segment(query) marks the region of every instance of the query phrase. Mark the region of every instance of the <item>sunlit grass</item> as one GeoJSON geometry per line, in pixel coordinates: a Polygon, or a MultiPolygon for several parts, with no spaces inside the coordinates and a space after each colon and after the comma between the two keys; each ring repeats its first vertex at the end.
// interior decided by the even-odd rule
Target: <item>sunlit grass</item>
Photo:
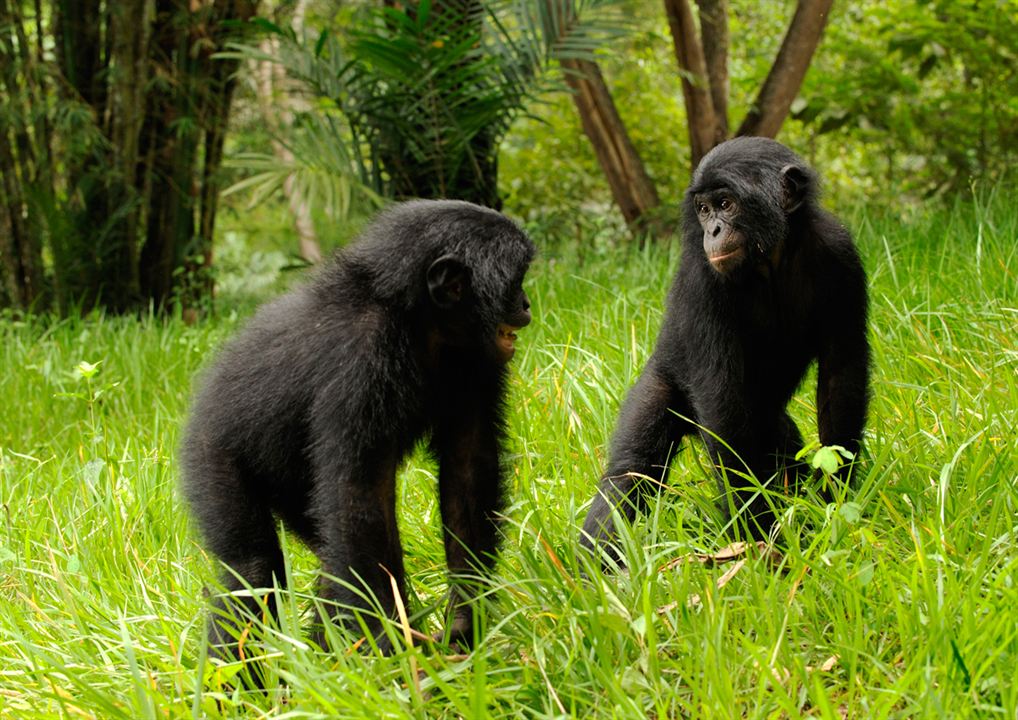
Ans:
{"type": "MultiPolygon", "coordinates": [[[[537,319],[520,336],[512,390],[510,459],[511,501],[498,576],[488,591],[486,641],[466,659],[418,648],[384,659],[361,653],[322,654],[302,642],[316,563],[295,541],[288,546],[294,592],[287,595],[279,625],[255,634],[247,648],[268,668],[269,688],[261,694],[224,685],[233,668],[213,672],[202,648],[203,589],[218,572],[195,539],[176,489],[175,448],[193,377],[241,320],[228,314],[198,327],[155,318],[0,322],[0,717],[556,717],[1016,717],[1018,708],[1018,346],[1018,215],[1013,197],[1000,196],[938,212],[908,225],[865,218],[853,221],[870,275],[874,372],[865,470],[841,502],[825,507],[807,499],[789,505],[784,555],[778,565],[756,555],[718,587],[729,566],[668,561],[725,546],[713,486],[695,444],[679,453],[670,490],[625,536],[629,572],[583,583],[575,554],[578,527],[602,466],[619,403],[652,349],[665,294],[678,259],[677,250],[544,252],[527,280],[537,319]],[[74,370],[83,361],[100,364],[89,382],[74,370]]],[[[417,456],[403,473],[400,496],[413,613],[441,603],[444,575],[433,467],[417,456]]],[[[791,407],[807,436],[815,435],[811,379],[791,407]]],[[[424,616],[423,630],[437,630],[435,616],[424,616]]]]}

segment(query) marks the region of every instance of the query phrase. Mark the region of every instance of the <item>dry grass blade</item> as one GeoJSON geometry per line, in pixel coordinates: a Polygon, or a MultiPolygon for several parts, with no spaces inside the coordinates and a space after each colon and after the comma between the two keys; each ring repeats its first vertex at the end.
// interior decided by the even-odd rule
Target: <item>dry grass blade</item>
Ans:
{"type": "MultiPolygon", "coordinates": [[[[404,603],[395,578],[388,570],[382,567],[389,576],[391,586],[403,635],[408,648],[412,650],[413,646],[413,638],[414,632],[409,623],[404,603]]],[[[410,669],[410,675],[413,680],[414,688],[417,697],[421,698],[420,676],[416,656],[411,652],[409,657],[410,669]]]]}
{"type": "Polygon", "coordinates": [[[702,553],[694,552],[675,558],[660,567],[660,571],[672,570],[682,564],[689,562],[697,562],[706,566],[711,567],[727,563],[747,556],[754,550],[774,564],[779,563],[782,559],[781,553],[764,541],[758,541],[750,543],[738,541],[728,545],[715,553],[702,553]]]}

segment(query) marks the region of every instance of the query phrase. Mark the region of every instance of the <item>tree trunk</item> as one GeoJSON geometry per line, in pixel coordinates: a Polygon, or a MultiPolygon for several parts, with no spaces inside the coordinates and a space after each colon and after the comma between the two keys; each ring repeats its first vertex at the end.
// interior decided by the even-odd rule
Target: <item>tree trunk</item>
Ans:
{"type": "Polygon", "coordinates": [[[212,293],[212,238],[218,207],[219,177],[238,61],[213,59],[214,54],[224,49],[232,21],[245,21],[254,16],[258,0],[207,0],[201,4],[188,0],[156,0],[156,31],[153,41],[154,75],[172,79],[150,89],[142,133],[144,153],[149,164],[147,240],[140,259],[143,293],[158,307],[164,307],[176,295],[188,309],[212,293]]]}
{"type": "Polygon", "coordinates": [[[664,235],[668,230],[654,217],[660,202],[656,189],[630,139],[611,96],[598,65],[593,61],[564,58],[560,60],[566,79],[573,91],[573,97],[585,132],[592,144],[599,162],[606,176],[614,198],[630,228],[639,233],[649,232],[653,235],[664,235]]]}
{"type": "Polygon", "coordinates": [[[147,168],[145,194],[147,205],[146,240],[141,255],[141,284],[143,295],[158,308],[164,307],[172,297],[175,268],[182,266],[184,250],[193,235],[193,202],[189,155],[184,147],[189,141],[187,135],[194,133],[193,123],[185,122],[189,108],[180,108],[181,100],[189,94],[182,84],[187,75],[177,66],[187,57],[188,51],[181,14],[188,12],[187,5],[179,0],[155,0],[155,28],[152,40],[152,76],[166,79],[153,86],[148,93],[142,131],[142,148],[147,168]]]}
{"type": "Polygon", "coordinates": [[[690,157],[692,169],[696,167],[701,159],[717,142],[718,130],[704,50],[699,38],[692,10],[687,0],[663,0],[671,32],[676,60],[680,69],[690,142],[690,157]]]}
{"type": "Polygon", "coordinates": [[[35,305],[44,289],[52,288],[62,310],[76,307],[86,311],[99,305],[115,312],[131,311],[145,298],[162,308],[182,284],[194,295],[211,291],[208,271],[196,282],[185,270],[185,257],[200,257],[198,270],[207,271],[218,200],[218,177],[237,63],[211,59],[223,47],[230,21],[246,21],[253,15],[258,0],[52,0],[45,15],[42,0],[0,0],[0,88],[6,101],[0,116],[0,276],[3,303],[23,307],[35,305]],[[72,138],[64,135],[66,123],[51,123],[56,107],[76,118],[72,138]],[[43,17],[52,18],[52,43],[45,36],[43,17]],[[34,7],[35,24],[26,22],[21,9],[34,7]],[[48,279],[42,260],[44,246],[52,264],[48,279]],[[57,63],[47,65],[43,49],[51,47],[57,63]]]}
{"type": "MultiPolygon", "coordinates": [[[[291,98],[285,89],[286,77],[277,63],[262,61],[255,65],[253,72],[256,82],[261,118],[273,136],[272,143],[274,155],[282,165],[292,165],[294,161],[293,153],[277,139],[283,126],[288,127],[292,121],[293,113],[290,108],[291,98]]],[[[318,263],[323,257],[311,215],[309,203],[296,186],[292,174],[285,179],[282,189],[292,216],[299,243],[298,247],[301,258],[310,263],[318,263]]],[[[278,53],[278,44],[268,39],[261,44],[261,50],[267,54],[278,53]]]]}
{"type": "Polygon", "coordinates": [[[799,90],[821,37],[834,0],[800,0],[774,63],[750,111],[739,128],[737,135],[754,135],[772,138],[776,136],[799,90]]]}
{"type": "Polygon", "coordinates": [[[0,192],[0,200],[4,204],[0,210],[0,258],[3,264],[3,288],[7,301],[19,309],[26,309],[32,301],[32,289],[21,262],[22,248],[28,240],[23,215],[23,203],[18,180],[16,176],[14,155],[8,135],[8,124],[0,118],[0,192]]]}
{"type": "MultiPolygon", "coordinates": [[[[262,61],[253,64],[253,73],[256,83],[257,97],[261,116],[272,137],[273,152],[282,165],[293,165],[294,155],[278,138],[283,127],[289,127],[293,120],[295,99],[291,93],[289,84],[280,64],[274,62],[262,61]]],[[[298,238],[300,257],[309,263],[319,263],[323,257],[311,214],[310,205],[296,186],[292,174],[283,182],[283,189],[298,238]]],[[[297,0],[293,10],[292,28],[297,35],[301,36],[306,8],[305,0],[297,0]]],[[[279,44],[275,39],[268,38],[262,41],[260,48],[265,55],[276,55],[279,51],[279,44]]]]}
{"type": "Polygon", "coordinates": [[[718,144],[727,139],[729,134],[728,117],[728,105],[729,87],[728,64],[729,31],[728,26],[728,0],[696,0],[699,10],[702,44],[714,114],[714,145],[718,144]]]}
{"type": "Polygon", "coordinates": [[[21,309],[28,309],[43,301],[44,285],[42,254],[43,234],[38,212],[31,205],[31,195],[47,191],[49,159],[40,149],[42,139],[29,132],[30,125],[37,131],[38,126],[28,120],[41,111],[36,105],[39,101],[30,46],[26,38],[19,4],[0,0],[0,68],[2,72],[2,87],[6,88],[7,106],[0,114],[0,204],[4,205],[0,217],[0,254],[3,264],[2,284],[7,303],[21,309]],[[22,118],[21,124],[15,121],[16,116],[22,118]]]}
{"type": "Polygon", "coordinates": [[[220,193],[220,173],[239,61],[232,59],[213,59],[213,53],[223,51],[231,33],[229,23],[245,23],[257,13],[258,0],[215,0],[210,14],[204,23],[197,26],[192,40],[201,50],[195,74],[201,128],[205,131],[205,139],[198,223],[197,253],[201,260],[197,279],[199,296],[211,297],[213,290],[213,276],[211,270],[213,255],[213,235],[220,193]]]}
{"type": "MultiPolygon", "coordinates": [[[[120,11],[97,0],[58,0],[55,17],[57,57],[63,75],[67,82],[65,100],[69,103],[85,103],[93,114],[93,122],[106,141],[71,155],[67,170],[67,183],[71,193],[68,210],[73,212],[71,236],[59,239],[61,252],[55,256],[64,302],[78,304],[83,312],[100,304],[117,312],[123,312],[137,303],[137,290],[131,279],[135,271],[132,265],[131,230],[127,225],[128,179],[123,176],[118,147],[110,136],[122,110],[118,93],[123,89],[121,73],[131,74],[114,53],[118,22],[112,18],[120,11]]],[[[119,27],[120,34],[144,32],[143,28],[119,27]]]]}
{"type": "Polygon", "coordinates": [[[149,77],[148,59],[152,20],[149,2],[129,2],[110,5],[109,31],[112,38],[112,51],[118,71],[113,75],[110,96],[110,138],[116,154],[116,167],[108,173],[109,204],[124,214],[117,240],[120,247],[119,282],[132,306],[140,297],[139,250],[139,222],[141,210],[137,189],[139,168],[140,137],[144,114],[144,96],[149,77]]]}

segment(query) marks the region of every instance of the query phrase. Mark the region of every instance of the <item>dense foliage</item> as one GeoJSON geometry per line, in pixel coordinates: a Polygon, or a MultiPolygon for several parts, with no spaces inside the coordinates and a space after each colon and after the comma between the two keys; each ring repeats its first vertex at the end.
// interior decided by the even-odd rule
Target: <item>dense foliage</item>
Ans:
{"type": "MultiPolygon", "coordinates": [[[[1010,0],[969,3],[905,0],[837,3],[792,113],[778,137],[823,169],[830,200],[844,209],[863,201],[910,212],[924,198],[968,192],[973,183],[986,187],[1000,181],[1014,183],[1008,172],[1018,156],[1018,13],[1010,0]]],[[[655,4],[631,3],[632,31],[602,55],[605,72],[631,136],[666,202],[676,203],[688,180],[688,150],[682,94],[663,14],[655,4]]],[[[588,223],[594,214],[601,223],[611,200],[568,97],[550,96],[535,109],[536,121],[522,120],[508,136],[501,157],[507,208],[523,215],[569,225],[588,223]]],[[[790,3],[757,3],[734,0],[731,4],[731,117],[741,118],[773,59],[792,8],[790,3]]]]}
{"type": "Polygon", "coordinates": [[[558,57],[591,57],[594,49],[619,30],[613,0],[589,0],[559,4],[496,0],[449,3],[426,0],[417,4],[388,6],[347,13],[331,22],[322,19],[314,32],[262,19],[256,24],[272,38],[272,49],[241,44],[224,56],[279,64],[292,82],[292,92],[308,100],[285,133],[293,161],[273,168],[274,157],[250,151],[238,157],[235,166],[257,172],[237,187],[254,187],[260,197],[274,191],[292,176],[311,201],[344,220],[353,209],[350,202],[335,203],[327,197],[458,198],[500,209],[502,203],[498,185],[498,150],[509,127],[548,83],[558,57]],[[325,195],[308,180],[324,169],[336,179],[325,195]]]}
{"type": "Polygon", "coordinates": [[[234,61],[214,61],[213,55],[257,10],[257,0],[214,0],[196,5],[182,1],[109,3],[94,0],[37,2],[0,1],[0,246],[0,306],[36,312],[55,306],[65,313],[99,306],[122,313],[151,305],[163,309],[177,300],[192,306],[209,293],[213,235],[219,200],[219,176],[237,67],[234,61]]]}

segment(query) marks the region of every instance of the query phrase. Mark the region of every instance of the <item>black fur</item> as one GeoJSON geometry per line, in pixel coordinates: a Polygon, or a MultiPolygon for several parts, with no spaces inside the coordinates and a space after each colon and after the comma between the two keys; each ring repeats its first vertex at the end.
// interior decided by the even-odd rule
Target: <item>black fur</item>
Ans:
{"type": "MultiPolygon", "coordinates": [[[[309,283],[265,305],[212,365],[196,398],[182,448],[184,490],[209,548],[232,570],[222,577],[228,591],[242,588],[234,573],[256,588],[286,581],[275,519],[280,519],[316,552],[325,574],[370,590],[390,614],[395,608],[389,572],[404,591],[404,568],[395,507],[395,475],[405,456],[425,437],[439,464],[440,503],[452,592],[447,640],[467,644],[473,639],[471,600],[464,581],[472,567],[489,568],[497,548],[497,515],[504,505],[500,455],[503,432],[503,403],[511,339],[495,340],[500,324],[523,326],[531,319],[522,280],[535,251],[530,240],[517,226],[496,211],[457,201],[416,201],[400,204],[382,213],[353,245],[344,250],[309,283]]],[[[321,596],[344,607],[364,608],[364,600],[347,586],[323,578],[321,596]]],[[[209,627],[213,653],[228,655],[238,629],[235,622],[215,620],[209,627]]],[[[253,599],[229,595],[216,600],[215,617],[230,616],[233,602],[258,610],[253,599]]]]}
{"type": "Polygon", "coordinates": [[[865,274],[849,233],[834,217],[818,208],[816,175],[792,152],[773,140],[745,137],[722,143],[705,157],[694,174],[684,202],[684,256],[669,296],[667,311],[653,356],[623,405],[611,447],[609,464],[584,525],[581,544],[588,548],[603,546],[617,560],[612,512],[617,508],[630,522],[666,479],[669,460],[684,435],[700,434],[719,470],[726,467],[728,484],[738,488],[728,498],[722,472],[718,473],[724,508],[740,511],[738,526],[757,537],[766,536],[776,519],[768,501],[735,473],[750,470],[758,481],[795,484],[800,468],[793,459],[803,440],[785,408],[813,359],[818,361],[817,411],[820,443],[859,452],[868,402],[867,284],[865,274]]]}

